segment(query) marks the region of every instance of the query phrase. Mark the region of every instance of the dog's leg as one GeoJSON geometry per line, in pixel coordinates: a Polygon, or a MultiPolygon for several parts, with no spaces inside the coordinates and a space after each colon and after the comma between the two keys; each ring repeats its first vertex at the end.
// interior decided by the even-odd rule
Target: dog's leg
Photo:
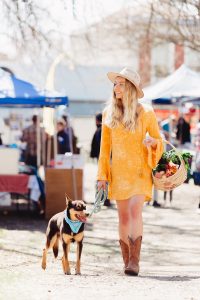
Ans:
{"type": "Polygon", "coordinates": [[[56,259],[58,255],[59,245],[59,235],[57,235],[56,238],[55,242],[53,246],[53,250],[54,256],[56,259]]]}
{"type": "Polygon", "coordinates": [[[62,264],[64,273],[68,275],[71,275],[70,267],[68,257],[70,245],[70,243],[68,243],[66,244],[63,240],[63,251],[62,264]]]}
{"type": "Polygon", "coordinates": [[[54,245],[57,239],[57,235],[53,236],[51,240],[47,237],[46,246],[43,250],[42,262],[41,266],[45,271],[46,267],[47,253],[49,248],[53,248],[54,245]]]}
{"type": "Polygon", "coordinates": [[[76,275],[81,275],[81,269],[80,271],[81,263],[81,256],[83,244],[83,240],[79,241],[77,241],[77,254],[76,269],[76,275]]]}
{"type": "Polygon", "coordinates": [[[46,270],[44,269],[46,269],[46,265],[47,253],[48,249],[46,248],[44,249],[43,250],[42,263],[41,265],[42,269],[46,270]]]}

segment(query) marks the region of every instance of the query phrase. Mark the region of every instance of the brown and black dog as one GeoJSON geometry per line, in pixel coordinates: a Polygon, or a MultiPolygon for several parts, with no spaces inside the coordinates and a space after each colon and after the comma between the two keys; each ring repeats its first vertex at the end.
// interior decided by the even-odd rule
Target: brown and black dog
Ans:
{"type": "Polygon", "coordinates": [[[80,265],[82,249],[83,245],[84,229],[85,222],[88,215],[85,211],[86,207],[85,203],[81,200],[77,200],[71,201],[66,195],[66,210],[56,214],[49,221],[46,232],[46,247],[43,251],[42,264],[42,268],[46,269],[47,252],[49,248],[53,248],[53,251],[55,258],[58,256],[59,240],[61,240],[63,248],[63,253],[62,262],[63,270],[65,274],[69,275],[71,274],[68,256],[71,242],[77,242],[77,250],[76,271],[76,275],[81,275],[80,265]]]}

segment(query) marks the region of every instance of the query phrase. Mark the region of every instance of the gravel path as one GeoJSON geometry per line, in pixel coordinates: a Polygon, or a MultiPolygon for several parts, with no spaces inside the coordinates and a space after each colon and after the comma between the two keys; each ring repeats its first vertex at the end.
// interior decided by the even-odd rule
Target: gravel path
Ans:
{"type": "MultiPolygon", "coordinates": [[[[173,206],[169,206],[169,202],[164,208],[155,208],[151,206],[144,206],[144,233],[141,260],[141,271],[139,277],[128,277],[123,274],[122,267],[122,261],[119,250],[117,226],[117,212],[115,206],[111,208],[103,207],[102,212],[95,215],[89,222],[86,227],[82,261],[82,276],[67,276],[63,274],[61,264],[61,250],[58,259],[54,260],[52,253],[49,253],[46,272],[40,268],[42,251],[45,239],[46,220],[34,219],[23,216],[0,216],[0,299],[5,300],[36,300],[67,299],[72,300],[80,298],[84,300],[94,299],[99,300],[113,299],[118,300],[123,299],[174,300],[181,300],[185,299],[200,300],[200,215],[197,211],[200,189],[191,183],[177,188],[174,192],[173,206]]],[[[96,165],[88,163],[85,169],[85,199],[89,204],[89,210],[93,200],[94,188],[94,178],[96,171],[96,165]]],[[[74,271],[75,247],[72,247],[70,258],[72,262],[72,274],[74,271]]]]}

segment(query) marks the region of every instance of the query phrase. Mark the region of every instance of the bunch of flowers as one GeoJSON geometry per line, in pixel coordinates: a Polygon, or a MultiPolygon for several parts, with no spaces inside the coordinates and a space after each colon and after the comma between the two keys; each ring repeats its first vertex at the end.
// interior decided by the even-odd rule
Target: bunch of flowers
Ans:
{"type": "MultiPolygon", "coordinates": [[[[174,149],[171,150],[163,153],[163,154],[161,158],[158,163],[157,167],[154,170],[153,168],[153,173],[156,178],[166,178],[171,176],[175,174],[179,168],[181,164],[180,158],[179,157],[174,149]]],[[[192,156],[190,153],[186,152],[182,153],[180,153],[180,155],[184,161],[187,171],[189,173],[192,156]]]]}

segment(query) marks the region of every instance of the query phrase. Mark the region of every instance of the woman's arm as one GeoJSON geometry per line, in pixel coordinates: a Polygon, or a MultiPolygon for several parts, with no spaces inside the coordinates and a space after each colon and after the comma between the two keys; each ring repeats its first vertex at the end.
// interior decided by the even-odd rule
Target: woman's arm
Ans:
{"type": "Polygon", "coordinates": [[[148,164],[151,168],[155,168],[158,162],[162,155],[164,149],[163,144],[162,138],[161,137],[159,128],[157,120],[155,114],[153,110],[152,110],[147,113],[148,114],[147,119],[147,130],[150,136],[146,138],[145,137],[144,143],[147,147],[148,151],[148,164]]]}
{"type": "Polygon", "coordinates": [[[107,126],[105,124],[105,112],[103,115],[102,126],[101,139],[100,152],[98,164],[98,169],[97,180],[100,181],[110,181],[110,166],[111,146],[111,129],[107,126]]]}

